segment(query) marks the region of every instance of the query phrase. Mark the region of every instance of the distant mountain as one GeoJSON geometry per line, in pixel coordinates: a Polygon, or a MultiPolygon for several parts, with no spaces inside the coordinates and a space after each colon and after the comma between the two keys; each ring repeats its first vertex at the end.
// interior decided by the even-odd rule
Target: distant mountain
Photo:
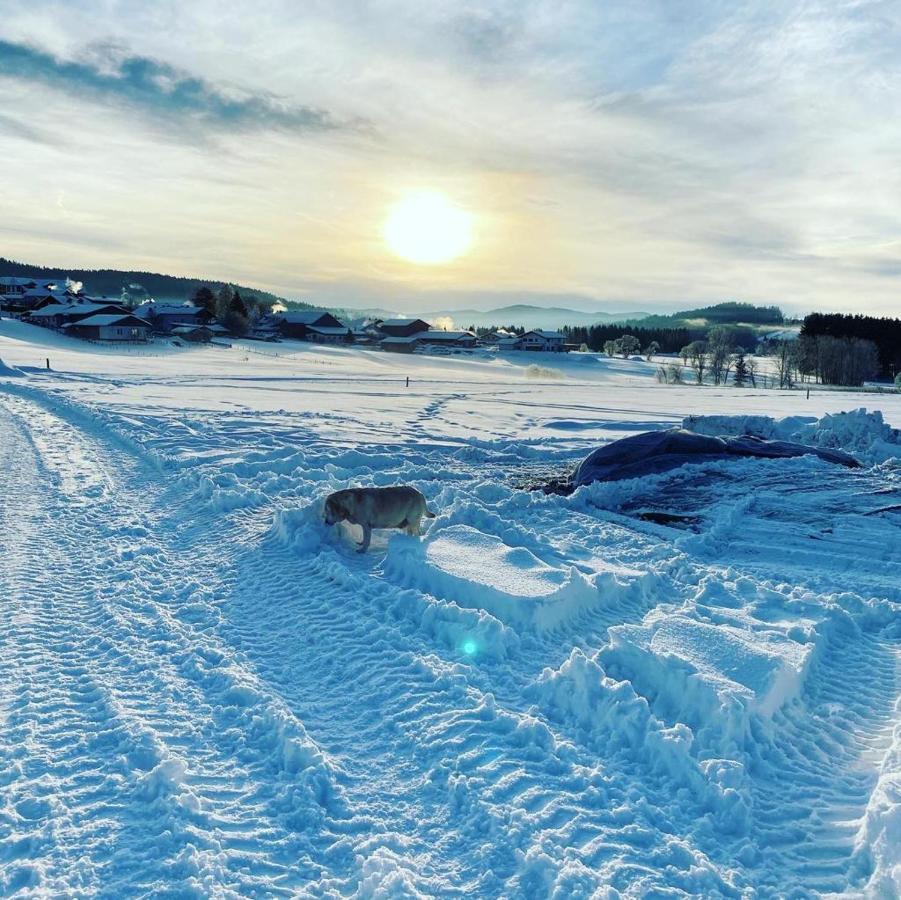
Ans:
{"type": "MultiPolygon", "coordinates": [[[[225,282],[215,279],[191,278],[139,271],[107,269],[80,269],[38,266],[10,260],[0,257],[0,277],[7,276],[21,277],[32,276],[48,279],[57,279],[64,283],[66,278],[82,283],[87,293],[102,296],[121,296],[123,289],[131,290],[133,285],[139,285],[151,297],[159,301],[164,300],[182,302],[190,298],[199,287],[206,286],[217,291],[225,282]]],[[[242,294],[253,295],[264,300],[287,305],[293,308],[310,308],[310,304],[288,301],[279,296],[260,289],[228,282],[242,294]]]]}
{"type": "MultiPolygon", "coordinates": [[[[601,312],[589,312],[558,307],[542,307],[525,304],[515,304],[488,310],[460,309],[437,310],[423,313],[421,317],[433,323],[440,319],[450,319],[458,327],[476,326],[480,327],[517,325],[529,329],[556,329],[566,325],[579,325],[606,324],[641,319],[649,314],[642,312],[613,313],[601,312]]],[[[350,319],[368,317],[389,318],[401,315],[395,311],[378,308],[339,310],[343,315],[350,319]]],[[[411,314],[403,314],[410,318],[418,317],[411,314]]]]}

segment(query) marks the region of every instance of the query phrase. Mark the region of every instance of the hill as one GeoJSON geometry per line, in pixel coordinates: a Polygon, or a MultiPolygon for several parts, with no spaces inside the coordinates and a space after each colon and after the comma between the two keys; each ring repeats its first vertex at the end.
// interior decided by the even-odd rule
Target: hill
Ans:
{"type": "Polygon", "coordinates": [[[786,319],[782,311],[778,306],[760,306],[748,303],[733,301],[729,301],[710,306],[679,311],[671,314],[658,314],[641,318],[642,326],[678,328],[705,328],[715,325],[743,325],[758,328],[769,328],[782,325],[786,319]]]}
{"type": "MultiPolygon", "coordinates": [[[[141,271],[108,269],[82,269],[38,266],[11,260],[0,258],[0,276],[56,278],[63,281],[67,278],[84,284],[86,292],[103,296],[120,296],[123,290],[138,284],[154,299],[181,302],[190,298],[199,287],[206,286],[216,290],[226,283],[216,279],[193,278],[141,271]]],[[[284,304],[290,308],[310,308],[311,304],[289,301],[270,292],[249,286],[233,284],[241,293],[254,295],[263,300],[284,304]]]]}
{"type": "MultiPolygon", "coordinates": [[[[422,317],[430,322],[449,318],[458,326],[464,327],[472,325],[480,327],[517,325],[529,329],[556,329],[568,325],[585,325],[615,323],[642,319],[648,314],[641,312],[608,313],[599,311],[589,312],[558,307],[543,307],[526,304],[514,304],[487,310],[478,310],[469,308],[437,310],[423,313],[422,317]]],[[[379,308],[347,309],[341,311],[349,318],[373,317],[386,318],[395,317],[399,313],[379,308]]]]}

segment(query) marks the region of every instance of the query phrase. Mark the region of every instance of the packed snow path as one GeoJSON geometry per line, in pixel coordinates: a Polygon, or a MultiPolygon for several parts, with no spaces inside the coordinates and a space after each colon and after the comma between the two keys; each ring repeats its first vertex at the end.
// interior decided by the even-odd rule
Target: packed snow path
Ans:
{"type": "Polygon", "coordinates": [[[889,806],[873,801],[897,773],[890,760],[899,693],[901,542],[897,472],[838,473],[810,460],[709,465],[700,480],[677,473],[646,485],[587,488],[572,498],[528,496],[503,480],[516,448],[442,440],[429,431],[432,418],[458,395],[433,398],[414,421],[415,447],[378,444],[349,449],[284,416],[279,423],[249,414],[117,415],[78,406],[28,386],[0,390],[0,463],[3,474],[0,642],[2,725],[0,849],[4,893],[131,895],[175,890],[200,896],[290,895],[587,897],[604,886],[625,895],[743,896],[892,890],[889,806]],[[315,498],[350,479],[415,482],[441,514],[425,541],[384,536],[365,557],[317,521],[315,498]],[[646,508],[676,508],[700,526],[664,528],[639,516],[646,508]]]}

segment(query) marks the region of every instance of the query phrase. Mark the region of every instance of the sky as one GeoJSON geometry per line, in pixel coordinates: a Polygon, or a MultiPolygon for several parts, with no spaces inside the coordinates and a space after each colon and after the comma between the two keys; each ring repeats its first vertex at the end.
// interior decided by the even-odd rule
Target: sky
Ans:
{"type": "Polygon", "coordinates": [[[8,2],[0,4],[0,256],[53,266],[128,268],[232,280],[298,299],[410,311],[448,305],[483,308],[519,301],[588,309],[673,309],[730,299],[779,304],[790,312],[839,309],[901,316],[901,2],[886,2],[566,2],[331,0],[232,2],[8,2]],[[437,192],[472,218],[469,250],[449,262],[420,264],[396,255],[383,236],[384,223],[398,203],[421,191],[437,192]]]}

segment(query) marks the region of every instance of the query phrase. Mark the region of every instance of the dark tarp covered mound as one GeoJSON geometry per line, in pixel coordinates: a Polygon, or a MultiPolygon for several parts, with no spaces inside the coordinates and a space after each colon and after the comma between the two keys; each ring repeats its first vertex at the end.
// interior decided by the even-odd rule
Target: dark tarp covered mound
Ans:
{"type": "Polygon", "coordinates": [[[822,449],[792,442],[765,440],[751,436],[721,438],[698,434],[681,429],[672,429],[644,433],[618,440],[596,450],[580,463],[573,476],[573,485],[577,487],[596,481],[613,481],[659,473],[689,463],[696,463],[736,456],[741,457],[785,458],[813,454],[829,462],[853,468],[861,466],[852,456],[840,451],[822,449]]]}

